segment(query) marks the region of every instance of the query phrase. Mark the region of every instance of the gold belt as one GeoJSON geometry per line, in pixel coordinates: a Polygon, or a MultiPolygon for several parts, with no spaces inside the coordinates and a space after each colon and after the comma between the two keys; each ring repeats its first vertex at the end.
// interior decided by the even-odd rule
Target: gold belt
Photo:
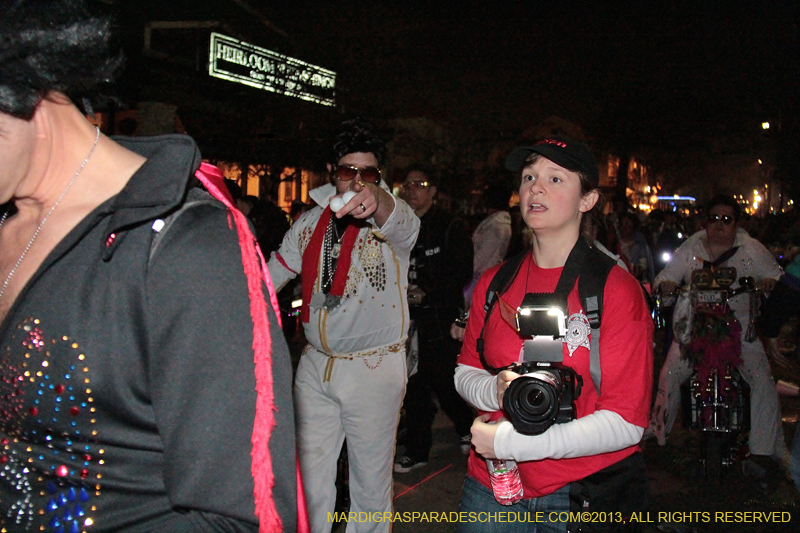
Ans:
{"type": "Polygon", "coordinates": [[[331,376],[334,361],[338,359],[343,360],[349,360],[362,359],[367,367],[371,369],[376,369],[381,363],[384,356],[390,353],[399,353],[405,348],[405,338],[395,343],[375,348],[368,349],[350,353],[331,352],[330,353],[319,350],[308,343],[301,354],[304,355],[312,350],[316,350],[324,354],[329,357],[324,374],[324,382],[329,382],[331,376]],[[373,366],[368,363],[365,359],[375,355],[380,355],[378,362],[373,366]]]}

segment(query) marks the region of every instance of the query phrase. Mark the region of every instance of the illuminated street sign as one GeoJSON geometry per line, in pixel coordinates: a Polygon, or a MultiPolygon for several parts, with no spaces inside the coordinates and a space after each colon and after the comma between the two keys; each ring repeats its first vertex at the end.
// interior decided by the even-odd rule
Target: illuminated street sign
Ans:
{"type": "Polygon", "coordinates": [[[335,86],[336,72],[301,61],[212,31],[210,42],[209,67],[209,75],[215,77],[324,105],[335,106],[335,86]]]}

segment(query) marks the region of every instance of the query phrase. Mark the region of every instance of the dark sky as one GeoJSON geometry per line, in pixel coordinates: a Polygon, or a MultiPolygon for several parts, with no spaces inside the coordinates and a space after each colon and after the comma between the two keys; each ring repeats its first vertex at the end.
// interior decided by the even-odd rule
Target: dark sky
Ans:
{"type": "MultiPolygon", "coordinates": [[[[425,117],[440,123],[452,142],[438,150],[448,152],[457,171],[501,165],[495,155],[520,142],[530,141],[525,132],[556,115],[582,128],[586,140],[596,152],[633,156],[653,169],[676,192],[703,182],[710,187],[736,180],[746,189],[770,176],[793,182],[800,197],[800,129],[798,125],[798,97],[800,93],[800,46],[798,42],[799,0],[773,0],[742,2],[624,1],[579,1],[403,0],[140,0],[129,2],[118,1],[120,27],[128,30],[131,46],[140,47],[141,29],[132,19],[222,21],[233,33],[248,42],[337,71],[337,110],[348,116],[363,114],[385,127],[391,119],[425,117]],[[764,120],[773,124],[768,136],[759,128],[764,120]]],[[[249,87],[204,81],[201,97],[181,110],[187,123],[205,115],[205,109],[236,108],[223,113],[226,131],[268,131],[288,138],[302,124],[308,138],[326,138],[342,116],[314,104],[274,105],[274,98],[249,87]]],[[[153,85],[146,76],[138,76],[133,60],[127,77],[153,85]]],[[[165,98],[140,90],[139,98],[165,98]]]]}
{"type": "Polygon", "coordinates": [[[481,127],[488,134],[520,131],[555,113],[584,127],[589,137],[612,145],[620,142],[674,148],[709,137],[741,135],[760,126],[761,120],[796,124],[800,53],[797,40],[798,2],[568,2],[408,1],[386,2],[324,2],[317,0],[284,5],[264,4],[263,11],[289,34],[298,54],[339,71],[339,84],[352,111],[389,116],[430,116],[452,127],[481,127]]]}

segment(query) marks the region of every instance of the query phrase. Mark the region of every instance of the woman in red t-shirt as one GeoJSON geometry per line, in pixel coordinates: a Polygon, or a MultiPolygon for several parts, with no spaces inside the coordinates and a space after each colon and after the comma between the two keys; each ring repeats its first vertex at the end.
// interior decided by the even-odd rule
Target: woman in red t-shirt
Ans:
{"type": "MultiPolygon", "coordinates": [[[[497,369],[522,361],[523,338],[495,310],[486,324],[484,306],[487,287],[500,266],[488,270],[476,286],[455,380],[459,393],[482,413],[472,425],[472,447],[460,510],[463,518],[458,531],[566,531],[571,498],[574,509],[608,511],[604,529],[595,528],[596,524],[578,524],[583,531],[608,530],[624,521],[630,510],[640,510],[646,501],[647,485],[638,445],[648,421],[652,383],[652,345],[653,325],[640,287],[635,278],[616,265],[611,270],[605,284],[599,344],[601,379],[600,395],[595,388],[589,370],[589,328],[576,285],[567,296],[568,331],[563,344],[563,364],[573,369],[583,380],[582,391],[575,401],[575,420],[553,425],[539,435],[529,436],[517,432],[501,411],[503,394],[518,374],[505,369],[495,375],[486,370],[475,347],[483,327],[485,363],[497,369]],[[517,461],[523,487],[523,500],[511,506],[499,505],[492,492],[485,459],[511,459],[517,461]],[[587,477],[610,466],[606,473],[617,470],[613,485],[597,492],[618,494],[621,500],[602,502],[587,493],[592,485],[587,477]],[[516,514],[491,515],[500,512],[516,514]]],[[[563,136],[552,136],[532,146],[516,149],[506,160],[506,168],[520,174],[520,208],[523,219],[534,235],[533,247],[507,291],[500,298],[516,310],[527,293],[553,293],[572,249],[588,225],[599,198],[597,165],[587,145],[563,136]]]]}

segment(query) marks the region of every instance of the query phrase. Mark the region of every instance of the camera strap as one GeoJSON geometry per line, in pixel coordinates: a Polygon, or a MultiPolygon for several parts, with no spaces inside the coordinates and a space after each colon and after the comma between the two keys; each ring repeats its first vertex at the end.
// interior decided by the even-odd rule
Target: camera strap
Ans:
{"type": "Polygon", "coordinates": [[[703,260],[703,268],[712,270],[720,266],[735,255],[739,248],[738,246],[731,248],[720,255],[716,260],[712,261],[703,260]]]}
{"type": "MultiPolygon", "coordinates": [[[[599,353],[600,324],[604,288],[607,277],[616,262],[595,248],[589,246],[583,238],[578,238],[566,261],[554,293],[565,302],[578,281],[579,296],[591,328],[590,345],[590,374],[598,395],[600,394],[601,377],[599,353]]],[[[484,356],[484,335],[485,327],[500,295],[507,291],[519,272],[520,268],[530,251],[527,251],[510,259],[502,265],[490,282],[487,292],[484,308],[485,318],[476,346],[482,365],[491,373],[496,374],[509,367],[498,368],[489,365],[484,356]]]]}

